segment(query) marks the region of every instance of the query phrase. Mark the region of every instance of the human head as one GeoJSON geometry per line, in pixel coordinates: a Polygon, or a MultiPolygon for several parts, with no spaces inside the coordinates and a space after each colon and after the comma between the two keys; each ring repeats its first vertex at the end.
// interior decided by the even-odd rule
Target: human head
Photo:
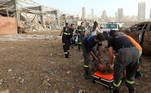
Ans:
{"type": "Polygon", "coordinates": [[[68,26],[68,23],[65,23],[65,26],[68,26]]]}
{"type": "Polygon", "coordinates": [[[89,26],[89,24],[90,23],[86,22],[86,26],[89,26]]]}
{"type": "Polygon", "coordinates": [[[93,27],[93,31],[95,31],[98,26],[98,24],[95,20],[93,27]]]}
{"type": "Polygon", "coordinates": [[[125,34],[122,32],[117,31],[113,30],[110,31],[110,35],[111,37],[123,35],[125,34]]]}
{"type": "Polygon", "coordinates": [[[71,24],[71,29],[75,29],[75,25],[73,24],[71,24]]]}
{"type": "Polygon", "coordinates": [[[115,36],[116,31],[115,30],[111,30],[109,34],[111,37],[115,36]]]}
{"type": "Polygon", "coordinates": [[[98,27],[98,24],[96,20],[94,23],[95,28],[96,27],[98,27]]]}
{"type": "Polygon", "coordinates": [[[105,36],[101,33],[99,34],[97,34],[95,41],[96,42],[104,41],[105,40],[105,36]]]}
{"type": "Polygon", "coordinates": [[[84,22],[81,22],[81,26],[84,26],[84,22]]]}

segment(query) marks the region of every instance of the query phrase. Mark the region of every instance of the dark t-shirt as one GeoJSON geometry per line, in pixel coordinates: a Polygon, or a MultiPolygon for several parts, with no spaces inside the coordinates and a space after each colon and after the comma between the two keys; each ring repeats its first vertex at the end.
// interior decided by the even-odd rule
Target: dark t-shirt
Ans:
{"type": "Polygon", "coordinates": [[[77,28],[77,33],[80,33],[80,35],[84,36],[85,31],[85,27],[79,26],[77,28]]]}
{"type": "Polygon", "coordinates": [[[66,32],[68,32],[69,27],[68,26],[64,26],[66,27],[63,27],[63,31],[66,32]]]}
{"type": "MultiPolygon", "coordinates": [[[[94,42],[94,40],[96,37],[96,35],[88,37],[86,37],[83,41],[83,45],[86,49],[88,52],[92,51],[93,47],[98,43],[94,42]]],[[[103,43],[99,42],[99,46],[103,45],[101,44],[103,43]]]]}
{"type": "Polygon", "coordinates": [[[113,50],[117,51],[122,48],[127,48],[134,47],[133,43],[130,41],[130,39],[123,35],[119,35],[121,36],[116,36],[109,39],[108,42],[108,47],[112,47],[113,49],[113,50]]]}

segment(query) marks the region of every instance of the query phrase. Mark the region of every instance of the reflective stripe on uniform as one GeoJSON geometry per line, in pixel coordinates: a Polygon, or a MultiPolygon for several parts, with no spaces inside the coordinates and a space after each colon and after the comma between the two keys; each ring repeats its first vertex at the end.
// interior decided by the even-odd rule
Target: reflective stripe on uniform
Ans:
{"type": "Polygon", "coordinates": [[[135,82],[136,81],[131,81],[127,80],[125,81],[129,84],[134,84],[135,82]]]}
{"type": "Polygon", "coordinates": [[[90,67],[88,65],[84,65],[85,69],[86,68],[90,67]]]}
{"type": "Polygon", "coordinates": [[[63,33],[66,35],[71,35],[71,33],[63,33]]]}
{"type": "Polygon", "coordinates": [[[64,52],[64,54],[68,54],[68,52],[64,52]]]}
{"type": "Polygon", "coordinates": [[[77,43],[80,44],[82,44],[82,42],[77,43]]]}
{"type": "Polygon", "coordinates": [[[113,84],[115,87],[119,87],[121,85],[122,81],[121,79],[120,82],[117,84],[116,85],[113,81],[113,84]]]}
{"type": "Polygon", "coordinates": [[[83,30],[79,29],[77,30],[80,32],[83,30]]]}

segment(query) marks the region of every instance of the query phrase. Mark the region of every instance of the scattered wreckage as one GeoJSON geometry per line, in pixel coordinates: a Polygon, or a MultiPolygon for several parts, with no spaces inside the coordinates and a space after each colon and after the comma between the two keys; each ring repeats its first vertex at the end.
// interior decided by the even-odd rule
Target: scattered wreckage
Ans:
{"type": "Polygon", "coordinates": [[[143,22],[136,24],[125,30],[121,30],[123,31],[127,34],[133,37],[143,48],[143,54],[147,54],[147,55],[151,53],[151,47],[150,49],[151,45],[151,22],[143,22]]]}

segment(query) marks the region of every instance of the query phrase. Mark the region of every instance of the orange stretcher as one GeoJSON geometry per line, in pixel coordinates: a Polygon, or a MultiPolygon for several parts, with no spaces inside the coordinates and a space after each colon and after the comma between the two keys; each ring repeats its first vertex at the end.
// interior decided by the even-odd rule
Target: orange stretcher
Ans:
{"type": "Polygon", "coordinates": [[[97,83],[107,87],[109,88],[109,93],[112,93],[113,91],[113,74],[105,74],[101,72],[96,72],[92,75],[93,83],[97,83]]]}

